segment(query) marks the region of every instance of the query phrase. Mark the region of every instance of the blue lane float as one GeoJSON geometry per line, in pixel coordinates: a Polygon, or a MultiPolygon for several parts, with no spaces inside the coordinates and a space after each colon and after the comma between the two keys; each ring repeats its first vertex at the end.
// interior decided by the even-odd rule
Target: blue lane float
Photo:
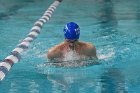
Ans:
{"type": "Polygon", "coordinates": [[[25,51],[29,46],[32,41],[40,34],[40,31],[41,29],[45,22],[46,23],[50,19],[53,13],[56,8],[62,1],[63,0],[58,0],[54,1],[54,3],[50,5],[50,6],[47,10],[39,20],[35,22],[34,26],[31,28],[31,31],[23,41],[19,44],[18,44],[16,48],[11,51],[10,55],[6,57],[3,61],[0,62],[0,80],[3,80],[8,72],[9,72],[11,68],[14,64],[14,63],[18,63],[20,61],[21,57],[21,53],[25,51]]]}

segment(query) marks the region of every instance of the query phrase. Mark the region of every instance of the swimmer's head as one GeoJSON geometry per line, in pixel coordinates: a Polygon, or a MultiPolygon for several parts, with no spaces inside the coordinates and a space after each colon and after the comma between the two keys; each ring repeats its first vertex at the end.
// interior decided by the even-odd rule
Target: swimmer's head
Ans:
{"type": "Polygon", "coordinates": [[[80,34],[80,30],[79,26],[75,23],[73,22],[69,22],[71,23],[66,24],[64,28],[64,33],[65,39],[71,40],[75,40],[79,39],[80,34]]]}

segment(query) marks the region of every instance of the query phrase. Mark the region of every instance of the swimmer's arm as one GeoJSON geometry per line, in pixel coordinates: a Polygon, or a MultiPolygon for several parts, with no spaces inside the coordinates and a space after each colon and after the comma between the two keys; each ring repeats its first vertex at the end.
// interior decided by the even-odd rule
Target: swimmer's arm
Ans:
{"type": "Polygon", "coordinates": [[[59,51],[55,50],[49,50],[47,56],[48,60],[52,62],[58,61],[59,57],[60,59],[60,55],[61,53],[59,51]]]}
{"type": "Polygon", "coordinates": [[[96,50],[95,46],[91,45],[88,51],[90,51],[88,53],[90,54],[88,54],[90,58],[98,59],[98,58],[96,54],[96,50]]]}
{"type": "Polygon", "coordinates": [[[90,58],[98,59],[97,55],[96,54],[96,50],[91,50],[91,52],[89,56],[90,56],[90,58]],[[92,53],[92,51],[93,51],[93,52],[92,53]]]}
{"type": "Polygon", "coordinates": [[[54,59],[54,52],[51,50],[49,50],[47,54],[47,57],[49,61],[55,60],[54,59]]]}
{"type": "Polygon", "coordinates": [[[94,64],[98,65],[102,63],[98,62],[98,58],[96,54],[96,50],[95,46],[92,46],[89,50],[89,57],[91,60],[94,59],[94,64]]]}

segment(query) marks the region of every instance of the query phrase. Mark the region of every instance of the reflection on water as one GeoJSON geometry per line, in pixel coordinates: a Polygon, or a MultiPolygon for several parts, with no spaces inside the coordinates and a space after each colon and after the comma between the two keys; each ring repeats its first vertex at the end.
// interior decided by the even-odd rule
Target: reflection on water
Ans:
{"type": "MultiPolygon", "coordinates": [[[[125,77],[118,68],[103,68],[100,66],[94,66],[89,68],[88,68],[74,69],[63,69],[59,68],[54,71],[54,72],[49,71],[49,69],[47,74],[43,74],[39,73],[26,71],[26,73],[24,72],[19,71],[18,73],[16,72],[19,75],[12,79],[8,79],[11,80],[13,81],[6,83],[2,83],[7,85],[3,88],[1,89],[4,89],[5,93],[29,93],[27,92],[32,93],[55,93],[128,93],[127,91],[125,77]],[[24,77],[24,81],[20,80],[24,77]],[[24,91],[21,91],[21,89],[24,89],[24,91]],[[7,91],[6,87],[7,88],[9,89],[7,91]]],[[[50,70],[54,70],[54,68],[50,68],[50,70]]]]}
{"type": "Polygon", "coordinates": [[[98,19],[100,20],[100,24],[103,25],[104,24],[106,26],[113,26],[117,24],[117,22],[114,12],[114,6],[111,0],[100,0],[100,4],[99,17],[98,19]]]}
{"type": "Polygon", "coordinates": [[[100,35],[105,36],[110,36],[110,35],[115,33],[116,32],[117,22],[114,12],[114,6],[111,0],[101,0],[100,3],[100,10],[98,11],[99,13],[99,18],[98,19],[100,23],[99,22],[100,26],[100,35]]]}
{"type": "Polygon", "coordinates": [[[105,72],[101,73],[100,72],[101,76],[98,72],[98,76],[96,75],[97,73],[94,73],[94,70],[90,71],[89,70],[85,70],[80,73],[75,71],[75,72],[70,73],[56,74],[49,74],[47,75],[48,79],[52,84],[52,91],[63,93],[127,93],[127,90],[125,88],[125,78],[122,73],[121,73],[119,69],[114,68],[110,68],[108,69],[104,69],[104,71],[105,72]]]}
{"type": "Polygon", "coordinates": [[[14,0],[10,1],[6,0],[0,0],[0,8],[4,10],[5,11],[0,11],[0,20],[4,19],[3,20],[9,19],[10,16],[17,14],[17,11],[23,7],[28,5],[28,3],[32,3],[36,1],[37,0],[14,0]]]}
{"type": "Polygon", "coordinates": [[[2,8],[6,11],[0,11],[0,20],[5,19],[3,20],[9,19],[9,16],[14,15],[16,14],[18,10],[24,6],[21,1],[21,3],[19,2],[14,1],[16,2],[9,2],[4,0],[0,0],[0,8],[2,8]]]}
{"type": "Polygon", "coordinates": [[[90,93],[94,93],[96,88],[97,82],[95,78],[97,76],[92,74],[95,72],[92,73],[93,69],[92,71],[87,70],[77,71],[75,69],[75,72],[66,71],[66,73],[60,74],[48,74],[47,76],[49,81],[52,82],[52,91],[58,92],[59,91],[61,93],[82,93],[84,92],[88,93],[88,92],[90,93]]]}
{"type": "Polygon", "coordinates": [[[125,77],[121,72],[119,69],[115,68],[110,68],[106,69],[106,70],[101,77],[101,93],[128,93],[126,89],[125,88],[125,77]]]}

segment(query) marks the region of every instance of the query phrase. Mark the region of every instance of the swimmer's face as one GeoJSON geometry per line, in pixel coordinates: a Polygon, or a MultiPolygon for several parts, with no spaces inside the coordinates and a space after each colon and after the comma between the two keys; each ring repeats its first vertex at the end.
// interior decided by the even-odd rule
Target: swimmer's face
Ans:
{"type": "Polygon", "coordinates": [[[65,39],[66,41],[70,43],[74,43],[78,41],[78,39],[71,40],[67,39],[65,39]]]}

